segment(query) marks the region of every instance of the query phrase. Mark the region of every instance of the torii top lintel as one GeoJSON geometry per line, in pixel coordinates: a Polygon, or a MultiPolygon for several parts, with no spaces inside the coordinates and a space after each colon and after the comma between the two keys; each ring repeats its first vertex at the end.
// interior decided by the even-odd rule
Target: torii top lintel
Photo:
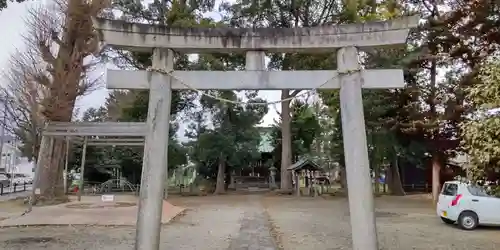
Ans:
{"type": "Polygon", "coordinates": [[[313,27],[291,28],[178,28],[156,25],[132,23],[122,21],[103,19],[94,19],[94,25],[100,32],[104,41],[112,47],[136,51],[150,51],[154,48],[167,48],[177,51],[188,53],[213,52],[233,52],[254,51],[258,50],[272,52],[324,52],[336,48],[352,46],[361,47],[373,47],[400,44],[405,44],[410,29],[418,25],[419,16],[409,16],[393,20],[352,24],[328,25],[313,27]]]}

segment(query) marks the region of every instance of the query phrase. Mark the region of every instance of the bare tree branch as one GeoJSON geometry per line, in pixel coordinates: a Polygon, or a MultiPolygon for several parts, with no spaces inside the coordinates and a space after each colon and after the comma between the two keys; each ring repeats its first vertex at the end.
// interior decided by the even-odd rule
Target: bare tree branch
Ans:
{"type": "MultiPolygon", "coordinates": [[[[6,122],[2,125],[22,140],[25,145],[25,153],[35,159],[40,149],[41,131],[46,121],[71,121],[77,97],[81,96],[95,89],[100,78],[90,79],[87,74],[94,69],[99,62],[99,58],[95,56],[100,53],[101,48],[99,43],[98,34],[92,26],[92,18],[97,16],[102,9],[108,6],[109,1],[103,0],[57,0],[51,4],[41,5],[30,10],[27,20],[29,33],[24,37],[26,42],[26,51],[18,51],[11,59],[11,67],[5,74],[9,80],[9,85],[3,89],[4,97],[6,122]]],[[[49,199],[58,195],[59,185],[62,180],[62,159],[65,147],[64,140],[55,140],[51,147],[43,149],[40,160],[40,178],[39,183],[42,196],[49,199]]]]}
{"type": "Polygon", "coordinates": [[[25,147],[21,149],[25,155],[32,159],[36,158],[36,154],[40,138],[40,132],[44,123],[44,119],[40,112],[40,102],[47,93],[47,89],[42,85],[36,83],[36,79],[40,78],[40,74],[43,74],[44,70],[32,52],[32,49],[25,52],[17,52],[11,57],[10,62],[11,67],[4,73],[8,81],[8,85],[2,89],[4,111],[2,114],[1,124],[8,133],[15,136],[23,141],[25,147]]]}

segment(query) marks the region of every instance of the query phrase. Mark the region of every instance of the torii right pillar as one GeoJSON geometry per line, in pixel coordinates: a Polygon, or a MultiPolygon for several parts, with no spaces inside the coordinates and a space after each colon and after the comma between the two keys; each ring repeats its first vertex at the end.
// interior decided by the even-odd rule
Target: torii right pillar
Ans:
{"type": "MultiPolygon", "coordinates": [[[[342,77],[340,89],[340,99],[342,130],[348,191],[348,198],[350,213],[350,218],[352,233],[353,249],[358,250],[378,250],[378,245],[376,225],[375,220],[373,192],[369,162],[363,107],[362,94],[363,78],[360,73],[355,73],[350,77],[342,77]]],[[[338,72],[348,72],[358,70],[360,67],[357,48],[353,47],[345,47],[338,50],[337,55],[338,72]]]]}

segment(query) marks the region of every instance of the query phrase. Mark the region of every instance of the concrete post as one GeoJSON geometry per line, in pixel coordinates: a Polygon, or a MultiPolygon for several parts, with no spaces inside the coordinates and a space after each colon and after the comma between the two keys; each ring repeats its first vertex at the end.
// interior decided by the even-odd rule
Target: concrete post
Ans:
{"type": "Polygon", "coordinates": [[[277,188],[276,181],[275,182],[276,172],[277,168],[273,166],[271,166],[270,169],[270,184],[269,182],[270,189],[274,190],[275,189],[277,188]]]}
{"type": "Polygon", "coordinates": [[[292,172],[295,173],[296,187],[296,196],[299,197],[301,196],[301,186],[300,182],[301,178],[301,173],[297,171],[292,172]]]}
{"type": "MultiPolygon", "coordinates": [[[[378,250],[377,236],[374,211],[374,201],[370,175],[370,170],[369,166],[365,124],[364,119],[362,93],[362,77],[360,73],[356,73],[342,77],[341,82],[340,95],[342,128],[343,132],[343,139],[349,199],[350,220],[352,229],[352,234],[353,250],[378,250]]],[[[339,73],[351,71],[359,69],[358,52],[355,47],[346,47],[340,49],[337,53],[337,60],[339,73]]]]}
{"type": "Polygon", "coordinates": [[[85,167],[86,155],[87,147],[88,137],[84,137],[83,147],[81,159],[80,178],[78,193],[78,201],[81,201],[81,197],[83,192],[84,186],[84,177],[85,167]]]}
{"type": "Polygon", "coordinates": [[[68,173],[69,155],[69,139],[70,138],[66,137],[66,146],[65,150],[64,167],[64,177],[63,175],[64,184],[63,182],[64,188],[64,194],[67,194],[68,190],[68,173]]]}
{"type": "MultiPolygon", "coordinates": [[[[150,88],[150,93],[148,109],[147,124],[148,130],[145,142],[141,183],[139,208],[137,222],[136,241],[135,250],[159,250],[163,199],[165,185],[167,178],[169,129],[171,101],[171,77],[167,75],[161,75],[161,81],[152,81],[150,88]]],[[[172,50],[164,49],[154,49],[153,56],[153,67],[159,69],[172,70],[174,63],[174,54],[172,50]]]]}

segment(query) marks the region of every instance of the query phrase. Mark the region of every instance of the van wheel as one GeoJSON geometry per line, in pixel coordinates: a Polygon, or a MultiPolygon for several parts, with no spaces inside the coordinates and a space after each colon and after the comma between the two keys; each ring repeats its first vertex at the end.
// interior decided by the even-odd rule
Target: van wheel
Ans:
{"type": "Polygon", "coordinates": [[[459,225],[461,229],[466,230],[474,230],[478,225],[478,217],[476,213],[469,211],[465,211],[460,214],[458,221],[458,225],[459,225]]]}
{"type": "Polygon", "coordinates": [[[451,224],[450,225],[455,223],[455,221],[448,219],[444,217],[441,217],[442,221],[447,224],[451,224]]]}

